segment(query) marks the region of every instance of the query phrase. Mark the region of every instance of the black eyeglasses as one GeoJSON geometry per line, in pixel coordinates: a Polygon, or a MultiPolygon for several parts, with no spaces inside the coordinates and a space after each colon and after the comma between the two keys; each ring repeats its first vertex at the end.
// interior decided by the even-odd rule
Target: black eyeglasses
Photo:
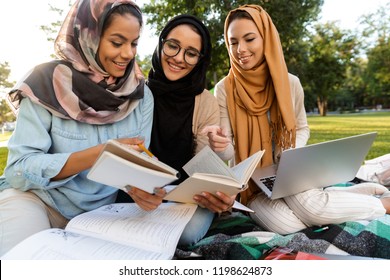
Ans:
{"type": "MultiPolygon", "coordinates": [[[[176,42],[168,39],[169,40],[163,40],[163,47],[162,49],[165,55],[169,57],[173,57],[177,55],[181,51],[182,47],[176,42]]],[[[184,49],[184,59],[186,63],[192,66],[197,64],[203,55],[198,51],[194,49],[184,49]]]]}

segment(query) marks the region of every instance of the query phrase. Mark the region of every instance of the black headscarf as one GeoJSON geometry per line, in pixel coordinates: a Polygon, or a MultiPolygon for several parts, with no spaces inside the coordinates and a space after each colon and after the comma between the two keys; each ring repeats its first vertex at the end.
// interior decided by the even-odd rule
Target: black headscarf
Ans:
{"type": "Polygon", "coordinates": [[[153,153],[160,160],[178,170],[182,175],[180,181],[186,178],[186,174],[182,171],[182,166],[186,163],[193,157],[195,149],[194,138],[192,131],[192,122],[195,100],[195,96],[203,92],[205,88],[206,78],[206,71],[210,62],[211,50],[211,43],[209,31],[199,19],[191,15],[179,15],[169,21],[162,31],[159,37],[159,42],[153,54],[152,61],[152,68],[149,73],[147,84],[150,88],[154,96],[155,105],[154,110],[154,118],[150,148],[153,153]],[[183,24],[189,24],[195,27],[198,31],[202,39],[201,59],[191,72],[187,76],[175,81],[168,80],[164,74],[161,63],[161,59],[162,43],[172,29],[183,24]]]}

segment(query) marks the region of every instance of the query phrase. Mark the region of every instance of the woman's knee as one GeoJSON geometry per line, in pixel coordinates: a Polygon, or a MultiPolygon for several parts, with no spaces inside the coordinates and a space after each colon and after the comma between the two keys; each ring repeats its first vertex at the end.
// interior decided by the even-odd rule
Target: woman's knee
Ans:
{"type": "Polygon", "coordinates": [[[198,206],[198,207],[193,216],[189,222],[186,226],[180,238],[178,245],[181,246],[189,246],[194,244],[204,237],[208,230],[214,218],[215,214],[208,210],[209,209],[202,208],[198,206]]]}
{"type": "Polygon", "coordinates": [[[264,193],[260,193],[253,200],[248,203],[248,207],[255,211],[254,213],[250,213],[251,218],[261,227],[268,231],[271,231],[280,234],[288,234],[297,232],[306,228],[306,226],[295,214],[287,205],[282,199],[272,200],[268,198],[264,193]]]}
{"type": "Polygon", "coordinates": [[[7,251],[22,240],[35,233],[45,229],[50,228],[50,222],[44,203],[36,196],[34,194],[13,189],[7,189],[0,192],[0,255],[4,254],[7,251]]]}

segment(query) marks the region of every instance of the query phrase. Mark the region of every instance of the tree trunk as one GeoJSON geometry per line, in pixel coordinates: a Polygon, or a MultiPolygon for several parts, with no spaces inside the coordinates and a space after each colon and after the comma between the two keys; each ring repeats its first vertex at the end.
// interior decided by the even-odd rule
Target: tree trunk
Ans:
{"type": "Polygon", "coordinates": [[[217,83],[218,82],[217,73],[215,70],[213,73],[214,86],[214,88],[217,83]]]}
{"type": "Polygon", "coordinates": [[[321,99],[319,96],[317,99],[317,104],[319,111],[320,116],[326,116],[327,112],[327,100],[321,100],[321,99]]]}

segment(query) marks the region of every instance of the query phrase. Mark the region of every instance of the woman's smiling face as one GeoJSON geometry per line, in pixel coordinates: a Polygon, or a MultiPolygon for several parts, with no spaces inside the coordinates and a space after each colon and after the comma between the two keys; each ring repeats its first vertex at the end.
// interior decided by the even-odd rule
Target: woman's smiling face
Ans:
{"type": "Polygon", "coordinates": [[[196,65],[191,65],[186,62],[184,57],[186,50],[191,50],[200,53],[202,46],[202,40],[201,36],[197,33],[191,25],[183,24],[184,25],[179,25],[172,29],[165,39],[172,41],[178,44],[181,48],[178,54],[172,57],[168,56],[161,50],[161,62],[162,68],[167,79],[171,81],[175,81],[180,79],[186,76],[193,70],[196,65]]]}
{"type": "Polygon", "coordinates": [[[104,31],[101,37],[98,50],[99,61],[101,65],[107,73],[114,77],[121,77],[124,75],[128,65],[132,59],[136,56],[138,41],[140,34],[140,30],[141,28],[138,19],[130,14],[126,14],[124,15],[115,15],[111,23],[104,31]]]}
{"type": "Polygon", "coordinates": [[[227,36],[230,56],[234,58],[244,70],[248,70],[253,68],[258,65],[262,61],[264,60],[264,56],[263,39],[257,28],[255,24],[252,20],[248,19],[234,19],[230,24],[227,31],[227,36]]]}

